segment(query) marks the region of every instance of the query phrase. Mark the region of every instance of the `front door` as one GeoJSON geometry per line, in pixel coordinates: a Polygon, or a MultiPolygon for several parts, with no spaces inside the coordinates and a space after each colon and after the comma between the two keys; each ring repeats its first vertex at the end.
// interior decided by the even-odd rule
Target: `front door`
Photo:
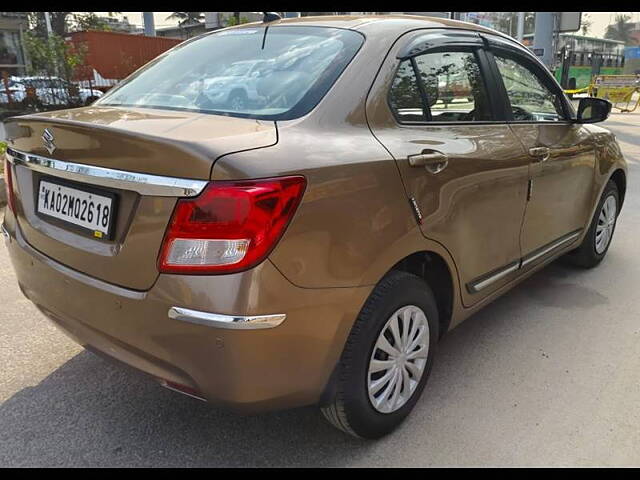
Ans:
{"type": "Polygon", "coordinates": [[[546,254],[576,241],[588,221],[593,200],[593,189],[595,158],[593,140],[585,127],[571,122],[570,113],[563,94],[548,72],[526,57],[517,53],[491,49],[510,104],[512,117],[510,124],[513,131],[531,157],[530,176],[530,197],[526,207],[521,239],[521,245],[524,265],[543,259],[546,254]]]}
{"type": "MultiPolygon", "coordinates": [[[[405,44],[416,44],[415,33],[392,49],[370,94],[367,109],[369,120],[374,134],[396,159],[410,201],[422,219],[420,227],[425,236],[442,244],[451,254],[458,268],[464,305],[471,305],[514,278],[521,258],[519,238],[526,201],[529,159],[515,135],[494,107],[495,103],[482,42],[476,33],[475,41],[467,37],[457,45],[453,40],[451,30],[447,34],[447,45],[409,58],[395,58],[405,44]]],[[[438,45],[437,33],[421,34],[427,37],[424,44],[438,45]]]]}

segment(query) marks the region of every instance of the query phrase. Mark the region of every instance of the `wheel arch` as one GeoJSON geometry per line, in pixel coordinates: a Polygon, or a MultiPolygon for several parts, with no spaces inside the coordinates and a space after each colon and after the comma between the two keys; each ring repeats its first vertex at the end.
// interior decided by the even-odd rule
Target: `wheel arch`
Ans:
{"type": "Polygon", "coordinates": [[[620,203],[619,212],[623,204],[626,192],[626,187],[627,183],[626,174],[623,169],[619,168],[612,173],[610,178],[616,185],[618,189],[620,203]]]}
{"type": "MultiPolygon", "coordinates": [[[[454,298],[456,294],[455,283],[456,279],[444,257],[435,251],[429,250],[421,250],[407,255],[397,262],[383,274],[379,281],[383,280],[391,271],[402,271],[416,275],[425,280],[432,290],[436,301],[439,317],[439,339],[448,331],[453,316],[454,306],[454,298]]],[[[335,366],[318,401],[318,406],[326,406],[335,393],[338,380],[338,362],[335,366]]],[[[341,349],[344,350],[345,344],[341,349]]]]}
{"type": "Polygon", "coordinates": [[[455,293],[454,284],[454,276],[444,258],[439,254],[433,251],[424,250],[412,253],[399,261],[389,269],[389,272],[395,270],[404,271],[418,276],[427,282],[434,294],[438,308],[440,337],[442,337],[448,330],[451,323],[454,305],[454,297],[455,293]]]}

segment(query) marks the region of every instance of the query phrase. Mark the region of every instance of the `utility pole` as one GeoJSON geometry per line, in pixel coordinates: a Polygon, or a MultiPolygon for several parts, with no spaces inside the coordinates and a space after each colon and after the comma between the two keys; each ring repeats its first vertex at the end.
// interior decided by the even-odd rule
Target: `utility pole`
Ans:
{"type": "Polygon", "coordinates": [[[144,34],[148,36],[156,36],[154,19],[153,12],[142,12],[143,18],[144,30],[144,34]]]}
{"type": "Polygon", "coordinates": [[[555,16],[555,12],[536,12],[535,17],[535,29],[533,51],[548,68],[551,69],[554,61],[553,41],[554,37],[555,16]]]}
{"type": "Polygon", "coordinates": [[[50,18],[50,13],[48,12],[44,12],[45,21],[46,25],[47,33],[47,37],[50,37],[52,34],[52,30],[50,18]]]}
{"type": "Polygon", "coordinates": [[[523,42],[524,33],[525,15],[526,12],[518,12],[517,33],[517,39],[519,42],[523,42]]]}

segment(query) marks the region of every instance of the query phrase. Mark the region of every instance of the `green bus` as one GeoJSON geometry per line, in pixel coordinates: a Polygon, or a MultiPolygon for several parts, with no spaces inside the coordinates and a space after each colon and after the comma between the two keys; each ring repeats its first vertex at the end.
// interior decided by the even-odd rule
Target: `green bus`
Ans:
{"type": "Polygon", "coordinates": [[[554,73],[557,80],[564,88],[570,90],[586,88],[590,85],[592,76],[597,74],[608,75],[623,75],[624,57],[619,55],[609,55],[596,52],[571,52],[567,53],[572,57],[567,63],[561,63],[554,73]],[[563,69],[568,68],[568,73],[566,76],[566,82],[563,82],[563,69]],[[596,65],[592,65],[595,61],[596,65]]]}

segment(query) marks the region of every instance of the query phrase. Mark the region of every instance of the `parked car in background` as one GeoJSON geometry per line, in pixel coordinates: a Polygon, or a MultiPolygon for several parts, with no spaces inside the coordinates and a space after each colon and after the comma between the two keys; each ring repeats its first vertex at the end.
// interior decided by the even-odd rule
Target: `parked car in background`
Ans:
{"type": "MultiPolygon", "coordinates": [[[[14,76],[9,79],[9,87],[13,101],[22,103],[28,106],[38,107],[61,106],[83,106],[88,105],[102,96],[104,93],[97,89],[81,88],[74,84],[59,77],[39,76],[20,77],[14,76]]],[[[4,88],[0,88],[0,103],[8,103],[8,99],[4,88]]]]}
{"type": "Polygon", "coordinates": [[[249,104],[255,105],[262,100],[257,90],[257,84],[261,77],[268,62],[261,60],[252,60],[235,62],[204,81],[202,92],[209,100],[212,105],[229,105],[231,109],[237,111],[246,109],[249,104]]]}
{"type": "MultiPolygon", "coordinates": [[[[129,77],[89,107],[14,117],[7,121],[6,171],[9,196],[2,230],[21,291],[53,322],[83,346],[145,371],[166,387],[200,399],[249,412],[317,405],[335,427],[360,438],[379,438],[395,429],[411,413],[426,385],[441,336],[559,256],[583,268],[596,267],[606,256],[626,194],[627,164],[612,132],[595,124],[608,118],[612,104],[599,98],[582,98],[576,110],[545,66],[527,48],[506,35],[478,25],[435,18],[384,15],[290,19],[218,30],[183,43],[129,77]],[[231,93],[255,89],[256,102],[233,102],[231,93]]],[[[465,419],[454,419],[461,430],[465,419]]]]}
{"type": "Polygon", "coordinates": [[[6,84],[1,78],[0,81],[0,104],[8,104],[10,101],[18,103],[23,101],[25,97],[25,89],[23,84],[15,79],[15,77],[9,77],[6,84]],[[8,88],[9,93],[7,93],[7,86],[8,88]]]}

